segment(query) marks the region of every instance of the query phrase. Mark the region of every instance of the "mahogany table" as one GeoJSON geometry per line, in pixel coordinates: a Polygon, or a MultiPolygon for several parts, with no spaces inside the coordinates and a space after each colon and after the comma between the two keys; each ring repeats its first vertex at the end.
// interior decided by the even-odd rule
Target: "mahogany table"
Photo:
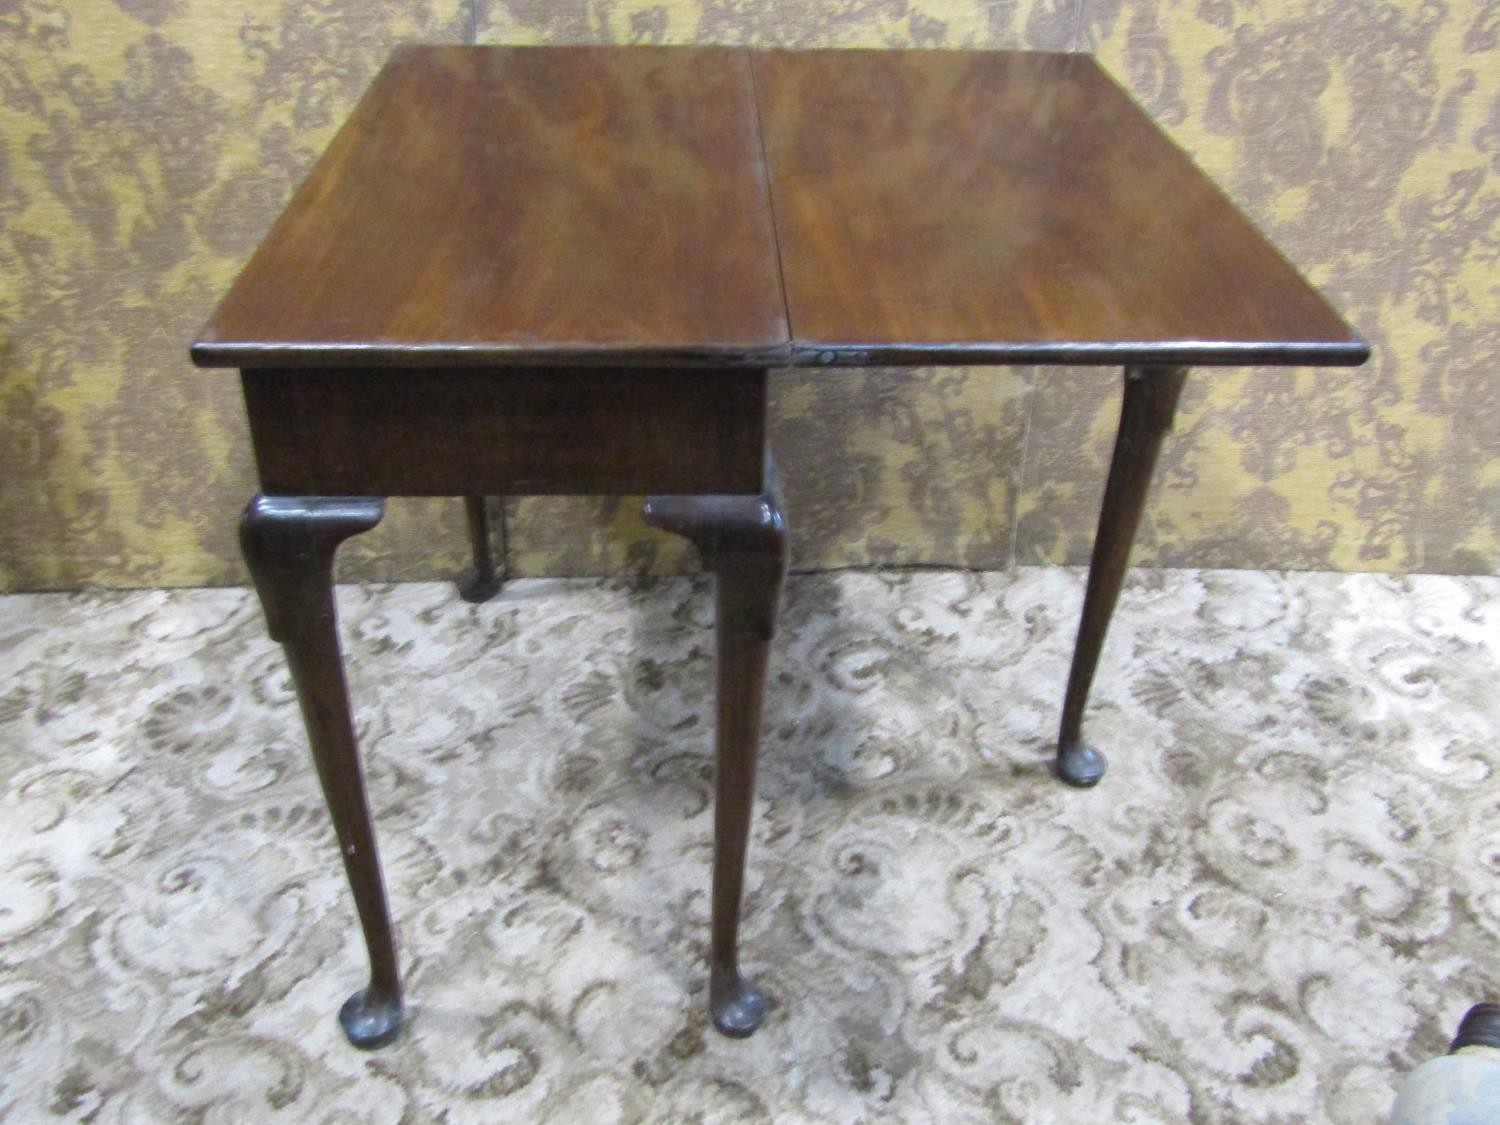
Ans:
{"type": "Polygon", "coordinates": [[[480,599],[495,590],[483,495],[648,494],[646,520],[691,539],[717,578],[717,768],[710,969],[710,1013],[721,1032],[748,1036],[762,1021],[768,1001],[737,969],[737,934],[766,665],[787,558],[788,531],[765,446],[767,369],[883,365],[1115,364],[1125,368],[1124,402],[1062,715],[1057,771],[1075,786],[1098,782],[1105,760],[1082,740],[1082,713],[1157,454],[1189,365],[1360,364],[1368,347],[1087,55],[999,52],[749,51],[732,49],[406,47],[395,52],[191,347],[197,364],[240,368],[261,487],[242,519],[242,544],[274,638],[283,643],[366,941],[372,977],[339,1014],[353,1044],[379,1047],[400,1030],[402,989],[343,673],[330,576],[336,546],[378,523],[386,495],[466,496],[477,557],[465,595],[480,599]]]}

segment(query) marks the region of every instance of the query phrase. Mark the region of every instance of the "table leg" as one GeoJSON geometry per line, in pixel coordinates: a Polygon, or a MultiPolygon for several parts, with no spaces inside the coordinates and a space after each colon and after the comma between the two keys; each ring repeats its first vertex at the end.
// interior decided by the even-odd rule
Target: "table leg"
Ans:
{"type": "Polygon", "coordinates": [[[1063,709],[1056,765],[1061,780],[1078,787],[1094,786],[1107,769],[1104,754],[1082,740],[1082,717],[1105,635],[1119,593],[1162,439],[1172,426],[1176,404],[1188,370],[1183,367],[1132,366],[1125,369],[1122,411],[1087,581],[1086,592],[1063,709]]]}
{"type": "Polygon", "coordinates": [[[245,511],[241,527],[241,545],[264,609],[271,637],[281,643],[297,690],[313,758],[335,829],[342,859],[355,899],[371,967],[370,985],[347,1000],[338,1016],[350,1043],[368,1049],[385,1045],[397,1036],[402,1016],[400,985],[392,932],[371,819],[366,798],[340,652],[332,582],[333,553],[344,539],[374,527],[383,516],[383,501],[370,498],[305,498],[256,496],[245,511]]]}
{"type": "Polygon", "coordinates": [[[647,524],[690,538],[698,548],[706,568],[716,574],[717,692],[715,837],[713,872],[709,1008],[716,1027],[730,1037],[747,1037],[760,1025],[770,1005],[766,996],[741,976],[738,964],[738,939],[744,873],[769,650],[788,559],[788,530],[772,475],[762,496],[679,496],[650,498],[644,511],[647,524]]]}
{"type": "Polygon", "coordinates": [[[462,599],[472,603],[481,603],[493,597],[501,588],[502,580],[497,573],[492,550],[491,526],[485,498],[481,496],[464,497],[473,561],[472,565],[464,569],[457,580],[457,589],[462,599]]]}

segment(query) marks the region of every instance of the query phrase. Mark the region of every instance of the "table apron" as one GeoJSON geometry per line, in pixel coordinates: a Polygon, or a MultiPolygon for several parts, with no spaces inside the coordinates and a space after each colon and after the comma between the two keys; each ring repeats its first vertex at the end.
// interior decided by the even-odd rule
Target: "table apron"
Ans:
{"type": "Polygon", "coordinates": [[[254,369],[242,370],[243,389],[262,490],[268,494],[344,496],[735,494],[760,492],[764,478],[766,371],[680,368],[380,369],[254,369]]]}

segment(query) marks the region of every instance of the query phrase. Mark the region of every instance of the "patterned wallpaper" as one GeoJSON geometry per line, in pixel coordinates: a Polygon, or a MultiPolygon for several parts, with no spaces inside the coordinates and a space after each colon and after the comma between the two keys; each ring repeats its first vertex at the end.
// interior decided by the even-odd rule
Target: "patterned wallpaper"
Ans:
{"type": "MultiPolygon", "coordinates": [[[[1339,4],[1302,0],[90,0],[11,0],[0,5],[0,589],[242,582],[234,520],[255,486],[236,381],[229,373],[192,370],[184,346],[395,42],[715,42],[763,45],[1018,46],[1094,51],[1373,343],[1376,355],[1363,370],[1205,371],[1190,381],[1176,433],[1167,444],[1136,557],[1143,564],[1477,572],[1500,570],[1500,0],[1339,4]]],[[[775,375],[773,443],[784,472],[800,567],[922,562],[987,567],[1086,560],[1118,401],[1118,374],[1098,370],[957,369],[775,375]]],[[[505,503],[507,560],[514,574],[566,574],[691,566],[683,547],[645,531],[630,501],[526,500],[505,503]]],[[[394,501],[382,526],[344,550],[344,578],[426,578],[456,570],[466,549],[458,501],[394,501]]]]}

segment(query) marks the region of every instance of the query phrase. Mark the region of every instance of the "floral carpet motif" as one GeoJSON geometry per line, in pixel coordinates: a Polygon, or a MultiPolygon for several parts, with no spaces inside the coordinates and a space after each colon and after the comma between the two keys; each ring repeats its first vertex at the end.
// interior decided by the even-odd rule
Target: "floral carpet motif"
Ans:
{"type": "Polygon", "coordinates": [[[709,1029],[704,1008],[711,819],[712,609],[709,580],[519,580],[485,606],[465,605],[443,584],[340,587],[342,631],[408,993],[408,1025],[395,1046],[367,1055],[343,1042],[333,1014],[365,974],[363,954],[283,661],[245,589],[11,596],[0,607],[0,893],[0,1118],[19,1121],[863,1121],[1378,1121],[1403,1073],[1442,1049],[1465,1008],[1500,993],[1500,694],[1496,694],[1500,580],[1200,571],[1136,572],[1123,595],[1094,694],[1089,730],[1112,764],[1098,789],[1068,790],[1046,769],[1084,580],[1077,569],[846,573],[791,578],[771,674],[747,888],[743,960],[778,1005],[752,1040],[729,1042],[709,1029]]]}

